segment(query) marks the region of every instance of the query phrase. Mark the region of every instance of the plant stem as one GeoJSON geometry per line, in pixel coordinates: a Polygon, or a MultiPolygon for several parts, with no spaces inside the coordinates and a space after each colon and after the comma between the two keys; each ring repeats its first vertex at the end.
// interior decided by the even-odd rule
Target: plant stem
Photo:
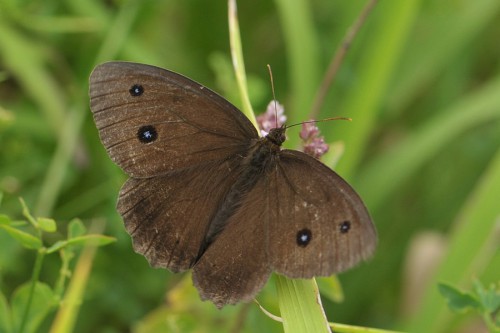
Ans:
{"type": "Polygon", "coordinates": [[[31,280],[31,285],[30,287],[28,299],[24,313],[20,324],[19,333],[23,333],[26,323],[28,320],[29,313],[34,294],[36,285],[40,275],[41,269],[45,254],[46,250],[43,246],[37,251],[37,255],[33,272],[31,280]]]}
{"type": "Polygon", "coordinates": [[[337,49],[330,63],[326,73],[315,97],[308,119],[316,119],[323,104],[329,89],[337,74],[341,64],[347,53],[353,40],[366,20],[371,11],[376,4],[378,0],[368,0],[368,1],[355,22],[348,30],[345,35],[342,42],[337,49]]]}
{"type": "Polygon", "coordinates": [[[66,278],[70,275],[71,272],[69,270],[69,264],[71,260],[74,256],[74,252],[67,250],[69,249],[62,249],[60,252],[62,262],[60,271],[59,276],[54,289],[55,293],[59,299],[62,299],[63,295],[66,278]]]}

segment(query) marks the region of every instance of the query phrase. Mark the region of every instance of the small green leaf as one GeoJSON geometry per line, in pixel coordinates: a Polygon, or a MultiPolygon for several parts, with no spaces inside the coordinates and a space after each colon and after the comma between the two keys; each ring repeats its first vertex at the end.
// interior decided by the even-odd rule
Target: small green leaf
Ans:
{"type": "Polygon", "coordinates": [[[484,289],[483,285],[476,279],[474,282],[474,288],[484,309],[489,313],[492,313],[500,309],[500,290],[493,285],[491,285],[489,289],[484,289]]]}
{"type": "Polygon", "coordinates": [[[461,312],[466,311],[470,309],[480,310],[481,306],[479,302],[475,297],[468,293],[464,293],[456,288],[447,284],[439,283],[438,286],[439,291],[443,297],[447,300],[449,307],[452,311],[461,312]]]}
{"type": "Polygon", "coordinates": [[[75,237],[71,239],[63,241],[58,241],[47,250],[48,254],[58,251],[63,248],[68,246],[83,245],[87,242],[92,241],[97,246],[102,246],[106,245],[115,241],[116,239],[112,237],[101,235],[87,235],[83,236],[75,237]]]}
{"type": "Polygon", "coordinates": [[[84,235],[86,232],[86,228],[80,219],[74,218],[76,219],[71,220],[68,225],[68,239],[69,239],[84,235]]]}
{"type": "Polygon", "coordinates": [[[30,234],[12,227],[7,225],[0,225],[0,228],[4,229],[10,236],[20,242],[21,245],[26,248],[31,249],[38,249],[42,247],[42,244],[41,240],[30,234]]]}
{"type": "Polygon", "coordinates": [[[46,232],[55,232],[57,229],[56,223],[53,219],[47,218],[38,218],[37,221],[41,229],[46,232]]]}
{"type": "Polygon", "coordinates": [[[12,318],[10,313],[10,309],[6,299],[3,293],[0,292],[0,333],[12,333],[13,331],[12,322],[12,318]]]}
{"type": "Polygon", "coordinates": [[[8,215],[2,214],[0,214],[0,225],[9,225],[11,224],[11,220],[8,215]]]}
{"type": "MultiPolygon", "coordinates": [[[[44,283],[36,282],[32,300],[31,299],[30,309],[24,327],[24,333],[28,333],[35,332],[44,319],[52,310],[56,308],[57,303],[57,299],[50,287],[44,283]]],[[[19,287],[13,294],[11,303],[12,305],[12,317],[14,326],[17,332],[23,319],[28,303],[31,283],[26,283],[19,287]]]]}

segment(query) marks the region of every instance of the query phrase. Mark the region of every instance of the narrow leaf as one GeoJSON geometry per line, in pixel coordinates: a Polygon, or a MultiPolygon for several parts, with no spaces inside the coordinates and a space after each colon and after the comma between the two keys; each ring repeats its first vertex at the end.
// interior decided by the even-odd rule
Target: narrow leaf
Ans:
{"type": "Polygon", "coordinates": [[[279,305],[285,333],[330,332],[327,320],[321,304],[318,288],[314,279],[289,279],[282,276],[276,275],[276,283],[279,301],[279,305]]]}
{"type": "Polygon", "coordinates": [[[11,237],[15,239],[24,247],[30,249],[38,249],[42,247],[42,243],[41,240],[26,232],[19,230],[7,225],[1,225],[0,223],[0,228],[4,229],[11,237]]]}
{"type": "Polygon", "coordinates": [[[0,292],[0,333],[12,333],[13,331],[11,314],[10,311],[9,306],[5,297],[3,293],[0,292]]]}

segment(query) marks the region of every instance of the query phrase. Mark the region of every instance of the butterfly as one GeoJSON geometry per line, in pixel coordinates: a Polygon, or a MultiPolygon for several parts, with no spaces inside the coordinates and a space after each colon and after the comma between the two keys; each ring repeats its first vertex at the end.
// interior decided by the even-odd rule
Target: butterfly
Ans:
{"type": "Polygon", "coordinates": [[[360,198],[347,182],[318,160],[302,152],[282,148],[286,126],[273,128],[266,137],[259,137],[257,130],[241,111],[211,90],[179,74],[153,66],[126,62],[108,62],[96,67],[90,77],[90,107],[102,142],[112,160],[130,177],[120,190],[117,208],[132,239],[134,250],[145,256],[151,265],[179,272],[192,269],[193,282],[203,300],[210,300],[218,307],[252,300],[263,287],[273,271],[291,278],[308,278],[331,275],[347,270],[373,254],[377,240],[376,232],[368,212],[360,198]]]}

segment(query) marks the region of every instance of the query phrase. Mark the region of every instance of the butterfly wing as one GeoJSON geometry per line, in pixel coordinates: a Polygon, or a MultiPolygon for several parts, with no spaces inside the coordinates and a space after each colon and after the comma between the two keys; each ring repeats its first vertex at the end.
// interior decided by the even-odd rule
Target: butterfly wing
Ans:
{"type": "Polygon", "coordinates": [[[272,268],[277,272],[291,278],[310,278],[314,276],[326,276],[346,270],[372,255],[376,245],[376,232],[368,212],[358,195],[343,179],[319,161],[301,152],[284,149],[280,154],[273,172],[270,176],[268,198],[269,203],[268,246],[272,268]]]}
{"type": "Polygon", "coordinates": [[[249,120],[238,110],[224,99],[205,87],[181,75],[159,68],[147,65],[123,62],[109,62],[96,67],[90,77],[90,86],[89,91],[91,108],[102,142],[113,161],[132,177],[149,177],[164,174],[170,171],[202,164],[208,161],[222,160],[238,152],[249,143],[249,139],[258,137],[256,130],[249,120]]]}
{"type": "Polygon", "coordinates": [[[145,256],[153,266],[168,268],[173,271],[183,271],[192,266],[204,248],[206,234],[211,220],[217,211],[226,192],[238,176],[240,160],[252,138],[258,138],[256,130],[247,118],[231,104],[210,90],[178,74],[152,66],[122,62],[111,62],[97,66],[91,75],[89,92],[91,101],[91,107],[101,140],[113,161],[132,177],[122,186],[117,207],[124,220],[126,228],[132,237],[135,250],[145,256]]]}
{"type": "Polygon", "coordinates": [[[183,271],[192,267],[197,260],[206,245],[206,236],[210,221],[216,213],[227,190],[238,178],[240,171],[238,167],[241,163],[239,155],[222,162],[216,161],[206,163],[202,166],[187,168],[161,176],[150,178],[131,178],[125,183],[120,192],[117,208],[124,220],[125,226],[132,238],[135,251],[145,256],[153,267],[167,268],[174,272],[183,271]]]}
{"type": "Polygon", "coordinates": [[[246,194],[239,207],[229,219],[224,229],[197,262],[193,270],[193,280],[202,298],[210,300],[220,307],[242,301],[249,301],[261,290],[273,270],[290,278],[310,278],[314,276],[327,276],[345,270],[371,255],[376,244],[376,232],[366,209],[358,196],[350,186],[330,169],[315,159],[298,151],[285,150],[270,162],[271,166],[259,179],[254,187],[246,194]]]}
{"type": "Polygon", "coordinates": [[[207,249],[193,268],[193,282],[203,300],[210,300],[219,308],[227,304],[251,301],[264,286],[272,271],[269,262],[269,256],[265,241],[266,237],[266,226],[269,222],[270,215],[266,205],[268,186],[266,178],[261,178],[249,193],[245,196],[240,206],[228,220],[224,229],[207,249]]]}

